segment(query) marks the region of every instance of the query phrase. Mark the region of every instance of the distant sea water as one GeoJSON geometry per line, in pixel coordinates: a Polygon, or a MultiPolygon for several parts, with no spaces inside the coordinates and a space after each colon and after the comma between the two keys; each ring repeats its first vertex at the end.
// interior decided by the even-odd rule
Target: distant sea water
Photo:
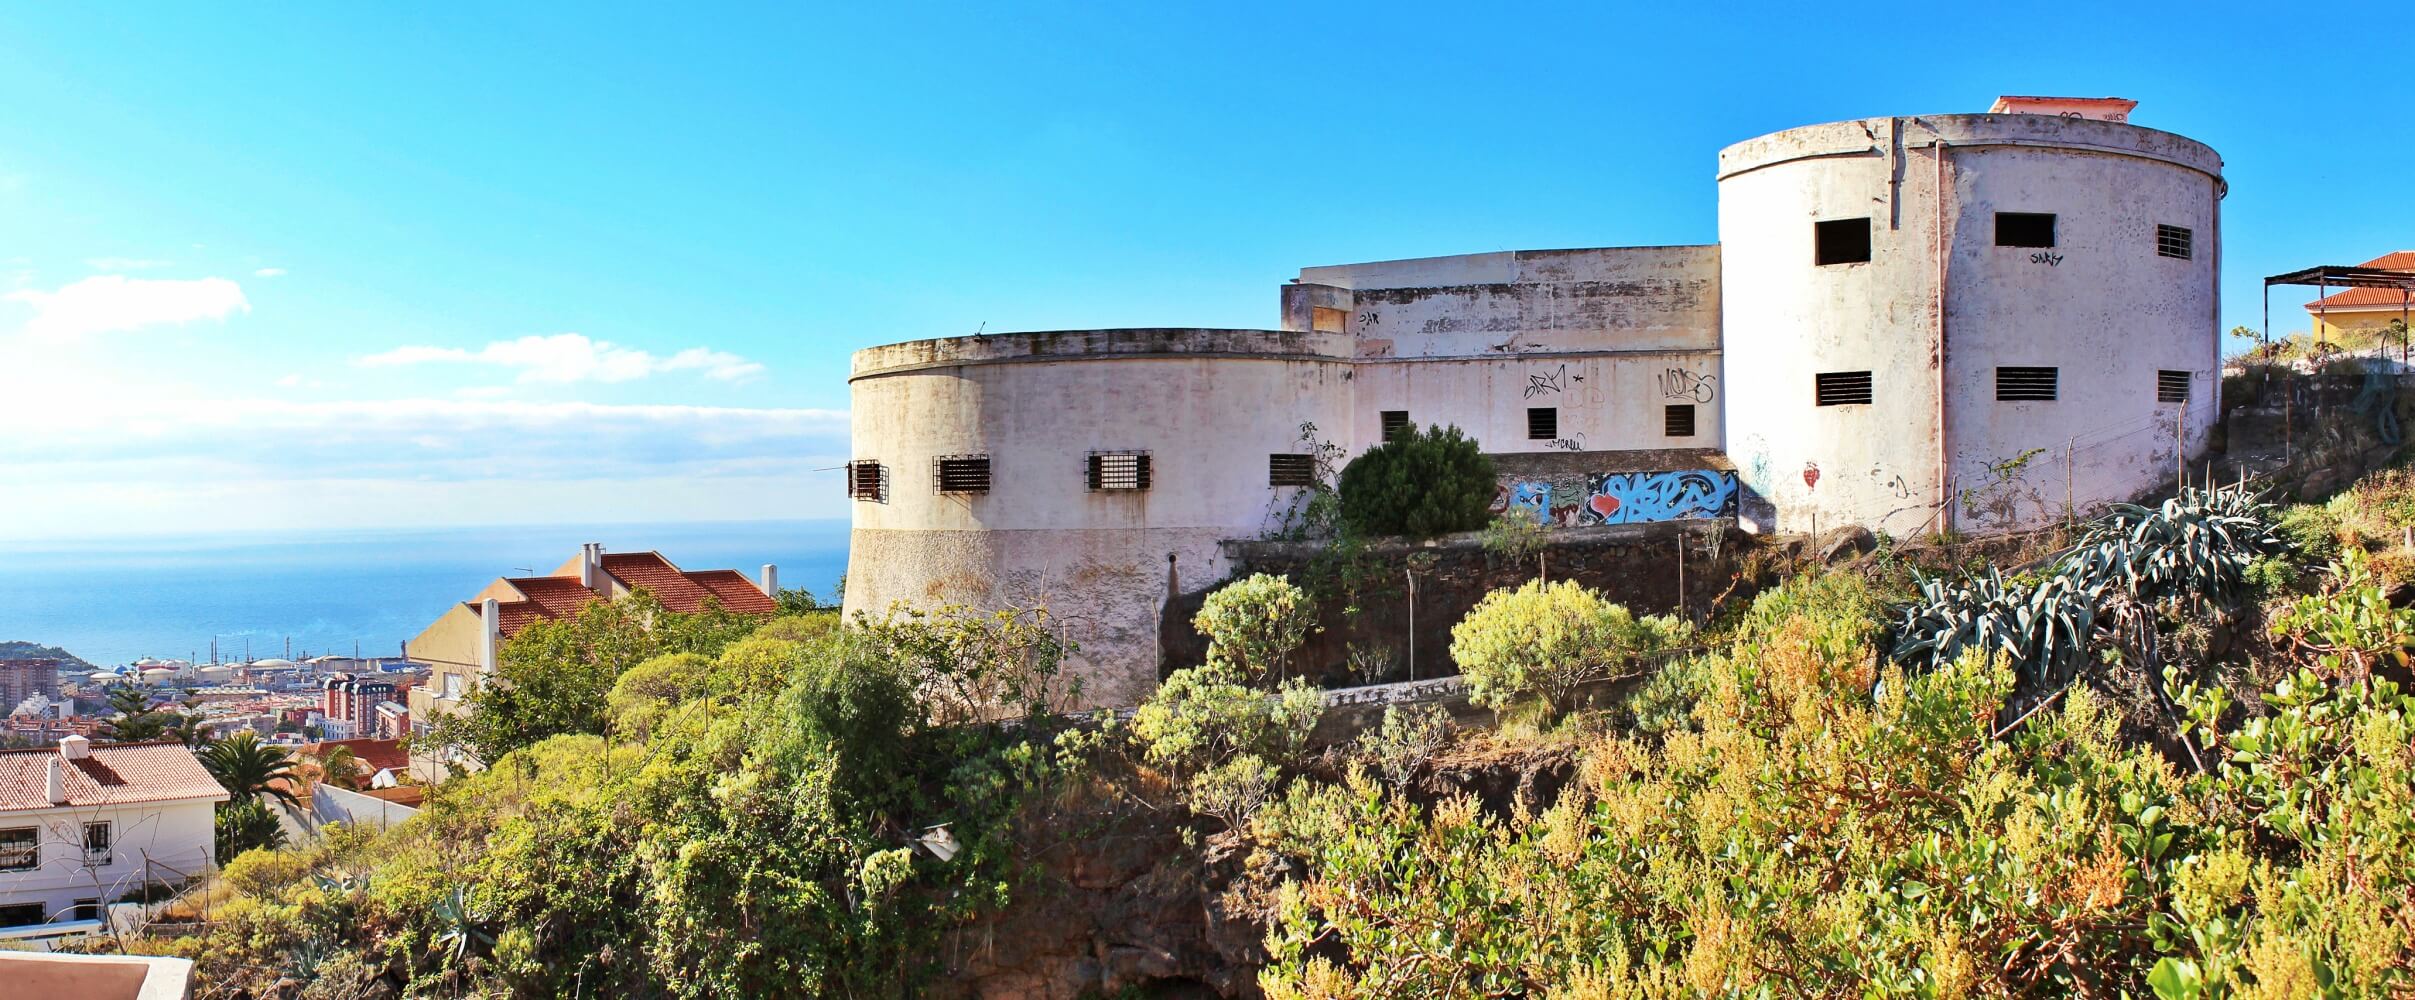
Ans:
{"type": "Polygon", "coordinates": [[[754,579],[763,563],[777,564],[782,587],[806,587],[827,600],[846,567],[848,525],[840,520],[355,531],[309,535],[242,534],[57,541],[0,541],[0,638],[58,646],[104,667],[145,657],[206,659],[214,636],[223,658],[260,657],[283,656],[289,637],[295,657],[326,653],[391,655],[456,602],[467,600],[494,577],[544,574],[577,555],[582,542],[602,542],[608,551],[658,551],[683,569],[733,568],[754,579]]]}

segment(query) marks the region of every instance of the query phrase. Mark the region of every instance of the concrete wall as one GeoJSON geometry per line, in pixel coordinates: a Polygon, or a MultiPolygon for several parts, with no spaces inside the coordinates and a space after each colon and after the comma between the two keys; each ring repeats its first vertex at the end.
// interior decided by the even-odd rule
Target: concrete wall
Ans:
{"type": "Polygon", "coordinates": [[[2157,370],[2189,371],[2192,382],[2183,435],[2189,452],[2202,448],[2218,408],[2217,298],[2219,158],[2193,140],[2124,124],[2023,114],[1861,120],[1793,129],[1723,150],[1720,183],[1726,435],[1747,494],[1746,516],[1791,531],[1855,522],[1902,534],[1950,526],[1980,530],[2034,525],[2059,517],[2067,490],[2081,508],[2119,499],[2170,480],[2178,405],[2157,403],[2157,370]],[[1859,217],[1872,219],[1872,258],[1868,263],[1814,264],[1814,222],[1859,217]],[[2059,401],[1997,402],[1994,379],[2000,364],[2059,368],[2059,401]],[[1996,247],[1996,212],[2055,213],[2054,248],[1996,247]],[[1816,372],[1873,371],[1871,405],[1813,406],[1816,372]],[[2155,251],[2158,223],[2194,229],[2194,259],[2164,258],[2155,251]],[[1955,510],[1971,499],[1990,510],[1974,519],[1955,510]],[[2027,466],[1995,472],[2027,453],[2027,466]]]}
{"type": "Polygon", "coordinates": [[[1539,351],[1716,350],[1719,342],[1718,246],[1674,246],[1507,252],[1305,268],[1296,283],[1283,289],[1283,320],[1286,330],[1312,330],[1314,306],[1346,308],[1356,356],[1368,358],[1488,357],[1539,351]]]}
{"type": "Polygon", "coordinates": [[[39,866],[32,871],[0,872],[0,907],[40,903],[54,920],[69,919],[76,899],[97,899],[105,905],[140,887],[145,877],[145,858],[157,863],[149,873],[157,881],[176,881],[182,876],[197,876],[212,870],[214,839],[214,804],[206,800],[20,811],[0,814],[0,829],[35,828],[41,831],[39,866]],[[83,850],[83,826],[89,822],[112,822],[113,847],[107,865],[87,866],[83,850]]]}
{"type": "Polygon", "coordinates": [[[891,482],[887,502],[856,501],[845,608],[880,613],[892,605],[1046,608],[1082,650],[1075,663],[1089,704],[1130,704],[1154,687],[1158,612],[1170,594],[1220,578],[1227,572],[1218,541],[1257,535],[1276,524],[1301,490],[1268,486],[1269,454],[1302,452],[1301,423],[1331,428],[1347,425],[1348,368],[1342,339],[1265,331],[1153,331],[1011,334],[859,352],[853,387],[853,457],[883,463],[891,482]],[[1145,450],[1151,457],[1151,487],[1145,491],[1092,492],[1086,487],[1085,458],[1102,451],[1145,450]],[[938,494],[932,478],[935,459],[955,455],[989,455],[993,482],[987,494],[938,494]],[[1096,353],[1065,350],[1081,343],[1096,353]]]}

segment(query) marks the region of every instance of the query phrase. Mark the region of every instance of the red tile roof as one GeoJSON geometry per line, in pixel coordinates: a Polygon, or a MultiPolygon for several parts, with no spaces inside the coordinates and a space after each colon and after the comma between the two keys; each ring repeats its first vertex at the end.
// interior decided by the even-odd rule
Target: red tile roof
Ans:
{"type": "MultiPolygon", "coordinates": [[[[2307,306],[2309,312],[2332,309],[2368,309],[2384,307],[2397,308],[2405,301],[2400,291],[2386,288],[2350,288],[2316,300],[2307,306]]],[[[2415,272],[2415,250],[2390,253],[2359,266],[2369,268],[2415,272]]]]}
{"type": "Polygon", "coordinates": [[[753,580],[734,570],[716,570],[686,572],[688,578],[711,592],[726,610],[749,614],[770,614],[777,611],[777,605],[773,598],[763,593],[753,580]]]}
{"type": "MultiPolygon", "coordinates": [[[[605,553],[602,557],[603,571],[630,589],[646,588],[670,611],[689,614],[700,610],[707,598],[715,599],[723,609],[744,614],[770,615],[777,612],[776,601],[761,592],[749,578],[735,570],[682,571],[657,552],[605,553]]],[[[598,597],[574,575],[504,579],[526,599],[498,602],[498,631],[507,640],[535,621],[573,617],[598,597]]],[[[463,602],[475,614],[480,604],[463,602]]]]}
{"type": "Polygon", "coordinates": [[[373,774],[381,770],[406,771],[409,765],[409,755],[399,747],[399,739],[356,738],[307,744],[300,748],[303,755],[323,759],[328,752],[337,747],[344,747],[351,750],[356,760],[363,765],[365,774],[373,774]]]}
{"type": "Polygon", "coordinates": [[[528,578],[510,578],[505,581],[516,589],[529,601],[541,607],[546,617],[553,618],[573,617],[587,605],[597,599],[596,593],[585,586],[575,577],[532,577],[528,578]]]}
{"type": "Polygon", "coordinates": [[[188,800],[224,801],[229,794],[205,769],[190,749],[178,742],[93,745],[85,759],[65,760],[57,748],[0,751],[0,811],[28,810],[130,803],[188,800]],[[50,760],[61,760],[67,803],[51,804],[47,791],[47,767],[50,760]]]}

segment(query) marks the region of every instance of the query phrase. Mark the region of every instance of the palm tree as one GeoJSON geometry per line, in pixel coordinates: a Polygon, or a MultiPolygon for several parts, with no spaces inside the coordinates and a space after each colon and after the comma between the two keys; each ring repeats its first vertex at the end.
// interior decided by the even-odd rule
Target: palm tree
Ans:
{"type": "Polygon", "coordinates": [[[339,745],[328,750],[320,759],[321,780],[343,789],[358,789],[361,780],[360,763],[351,748],[339,745]]]}
{"type": "Polygon", "coordinates": [[[284,748],[259,742],[256,732],[241,730],[230,737],[202,748],[197,755],[206,768],[230,793],[237,803],[257,801],[264,794],[286,803],[299,805],[290,787],[296,777],[294,761],[284,748]]]}

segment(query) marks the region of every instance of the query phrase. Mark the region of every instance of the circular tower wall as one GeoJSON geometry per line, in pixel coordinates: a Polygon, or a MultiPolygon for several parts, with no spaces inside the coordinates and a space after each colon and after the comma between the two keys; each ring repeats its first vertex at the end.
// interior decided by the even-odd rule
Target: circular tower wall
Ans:
{"type": "Polygon", "coordinates": [[[1895,533],[2008,530],[2061,519],[2066,503],[2085,509],[2172,483],[2176,453],[2200,450],[2217,414],[2220,159],[2206,146],[2176,135],[2119,123],[2032,115],[1959,115],[1850,121],[1793,129],[1737,144],[1721,152],[1719,187],[1728,447],[1762,519],[1787,532],[1856,522],[1895,533]],[[1866,241],[1851,231],[1866,219],[1866,241]]]}

